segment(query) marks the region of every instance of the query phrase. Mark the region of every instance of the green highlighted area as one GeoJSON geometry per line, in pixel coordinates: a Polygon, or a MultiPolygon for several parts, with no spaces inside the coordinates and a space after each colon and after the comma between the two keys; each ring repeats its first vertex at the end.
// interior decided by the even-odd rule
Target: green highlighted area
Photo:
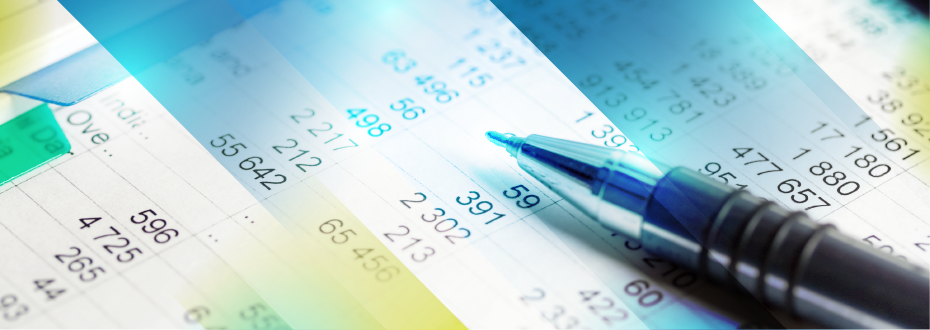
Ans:
{"type": "Polygon", "coordinates": [[[59,126],[47,104],[42,104],[0,125],[0,185],[4,184],[9,181],[66,153],[70,150],[70,144],[59,126]]]}

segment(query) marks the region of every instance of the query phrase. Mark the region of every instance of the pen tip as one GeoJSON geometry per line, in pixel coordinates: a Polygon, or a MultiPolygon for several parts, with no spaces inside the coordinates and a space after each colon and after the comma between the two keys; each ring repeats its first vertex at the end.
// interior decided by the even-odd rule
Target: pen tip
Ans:
{"type": "Polygon", "coordinates": [[[488,131],[485,135],[488,140],[498,146],[503,147],[508,151],[511,155],[516,156],[516,154],[525,139],[517,137],[513,134],[509,133],[504,134],[496,131],[488,131]]]}
{"type": "Polygon", "coordinates": [[[485,135],[488,140],[496,145],[503,147],[507,146],[506,145],[504,141],[508,138],[503,134],[496,131],[487,131],[485,135]]]}

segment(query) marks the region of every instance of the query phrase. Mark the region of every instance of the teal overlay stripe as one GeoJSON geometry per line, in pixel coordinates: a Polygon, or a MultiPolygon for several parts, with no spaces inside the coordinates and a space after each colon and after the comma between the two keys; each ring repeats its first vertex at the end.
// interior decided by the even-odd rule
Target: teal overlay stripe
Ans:
{"type": "Polygon", "coordinates": [[[47,104],[42,104],[26,112],[7,122],[0,125],[0,186],[70,151],[71,146],[54,117],[51,110],[47,104]]]}

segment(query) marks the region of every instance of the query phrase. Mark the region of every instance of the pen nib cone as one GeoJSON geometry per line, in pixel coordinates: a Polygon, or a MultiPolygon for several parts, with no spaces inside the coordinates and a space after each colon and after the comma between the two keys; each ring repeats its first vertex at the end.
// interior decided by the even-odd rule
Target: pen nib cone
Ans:
{"type": "Polygon", "coordinates": [[[496,145],[505,148],[512,156],[516,156],[517,152],[522,145],[524,140],[524,138],[517,137],[513,134],[508,133],[506,134],[495,131],[489,131],[485,134],[487,139],[496,145]]]}

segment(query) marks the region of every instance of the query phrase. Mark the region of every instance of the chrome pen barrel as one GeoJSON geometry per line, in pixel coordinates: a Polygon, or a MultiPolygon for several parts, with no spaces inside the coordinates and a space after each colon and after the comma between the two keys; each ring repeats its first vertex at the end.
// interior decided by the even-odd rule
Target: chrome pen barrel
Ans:
{"type": "Polygon", "coordinates": [[[609,229],[616,231],[633,238],[639,239],[643,224],[642,217],[657,182],[663,176],[663,172],[640,154],[536,135],[521,138],[489,131],[488,137],[492,142],[506,148],[510,154],[516,158],[519,166],[549,188],[609,229]]]}

